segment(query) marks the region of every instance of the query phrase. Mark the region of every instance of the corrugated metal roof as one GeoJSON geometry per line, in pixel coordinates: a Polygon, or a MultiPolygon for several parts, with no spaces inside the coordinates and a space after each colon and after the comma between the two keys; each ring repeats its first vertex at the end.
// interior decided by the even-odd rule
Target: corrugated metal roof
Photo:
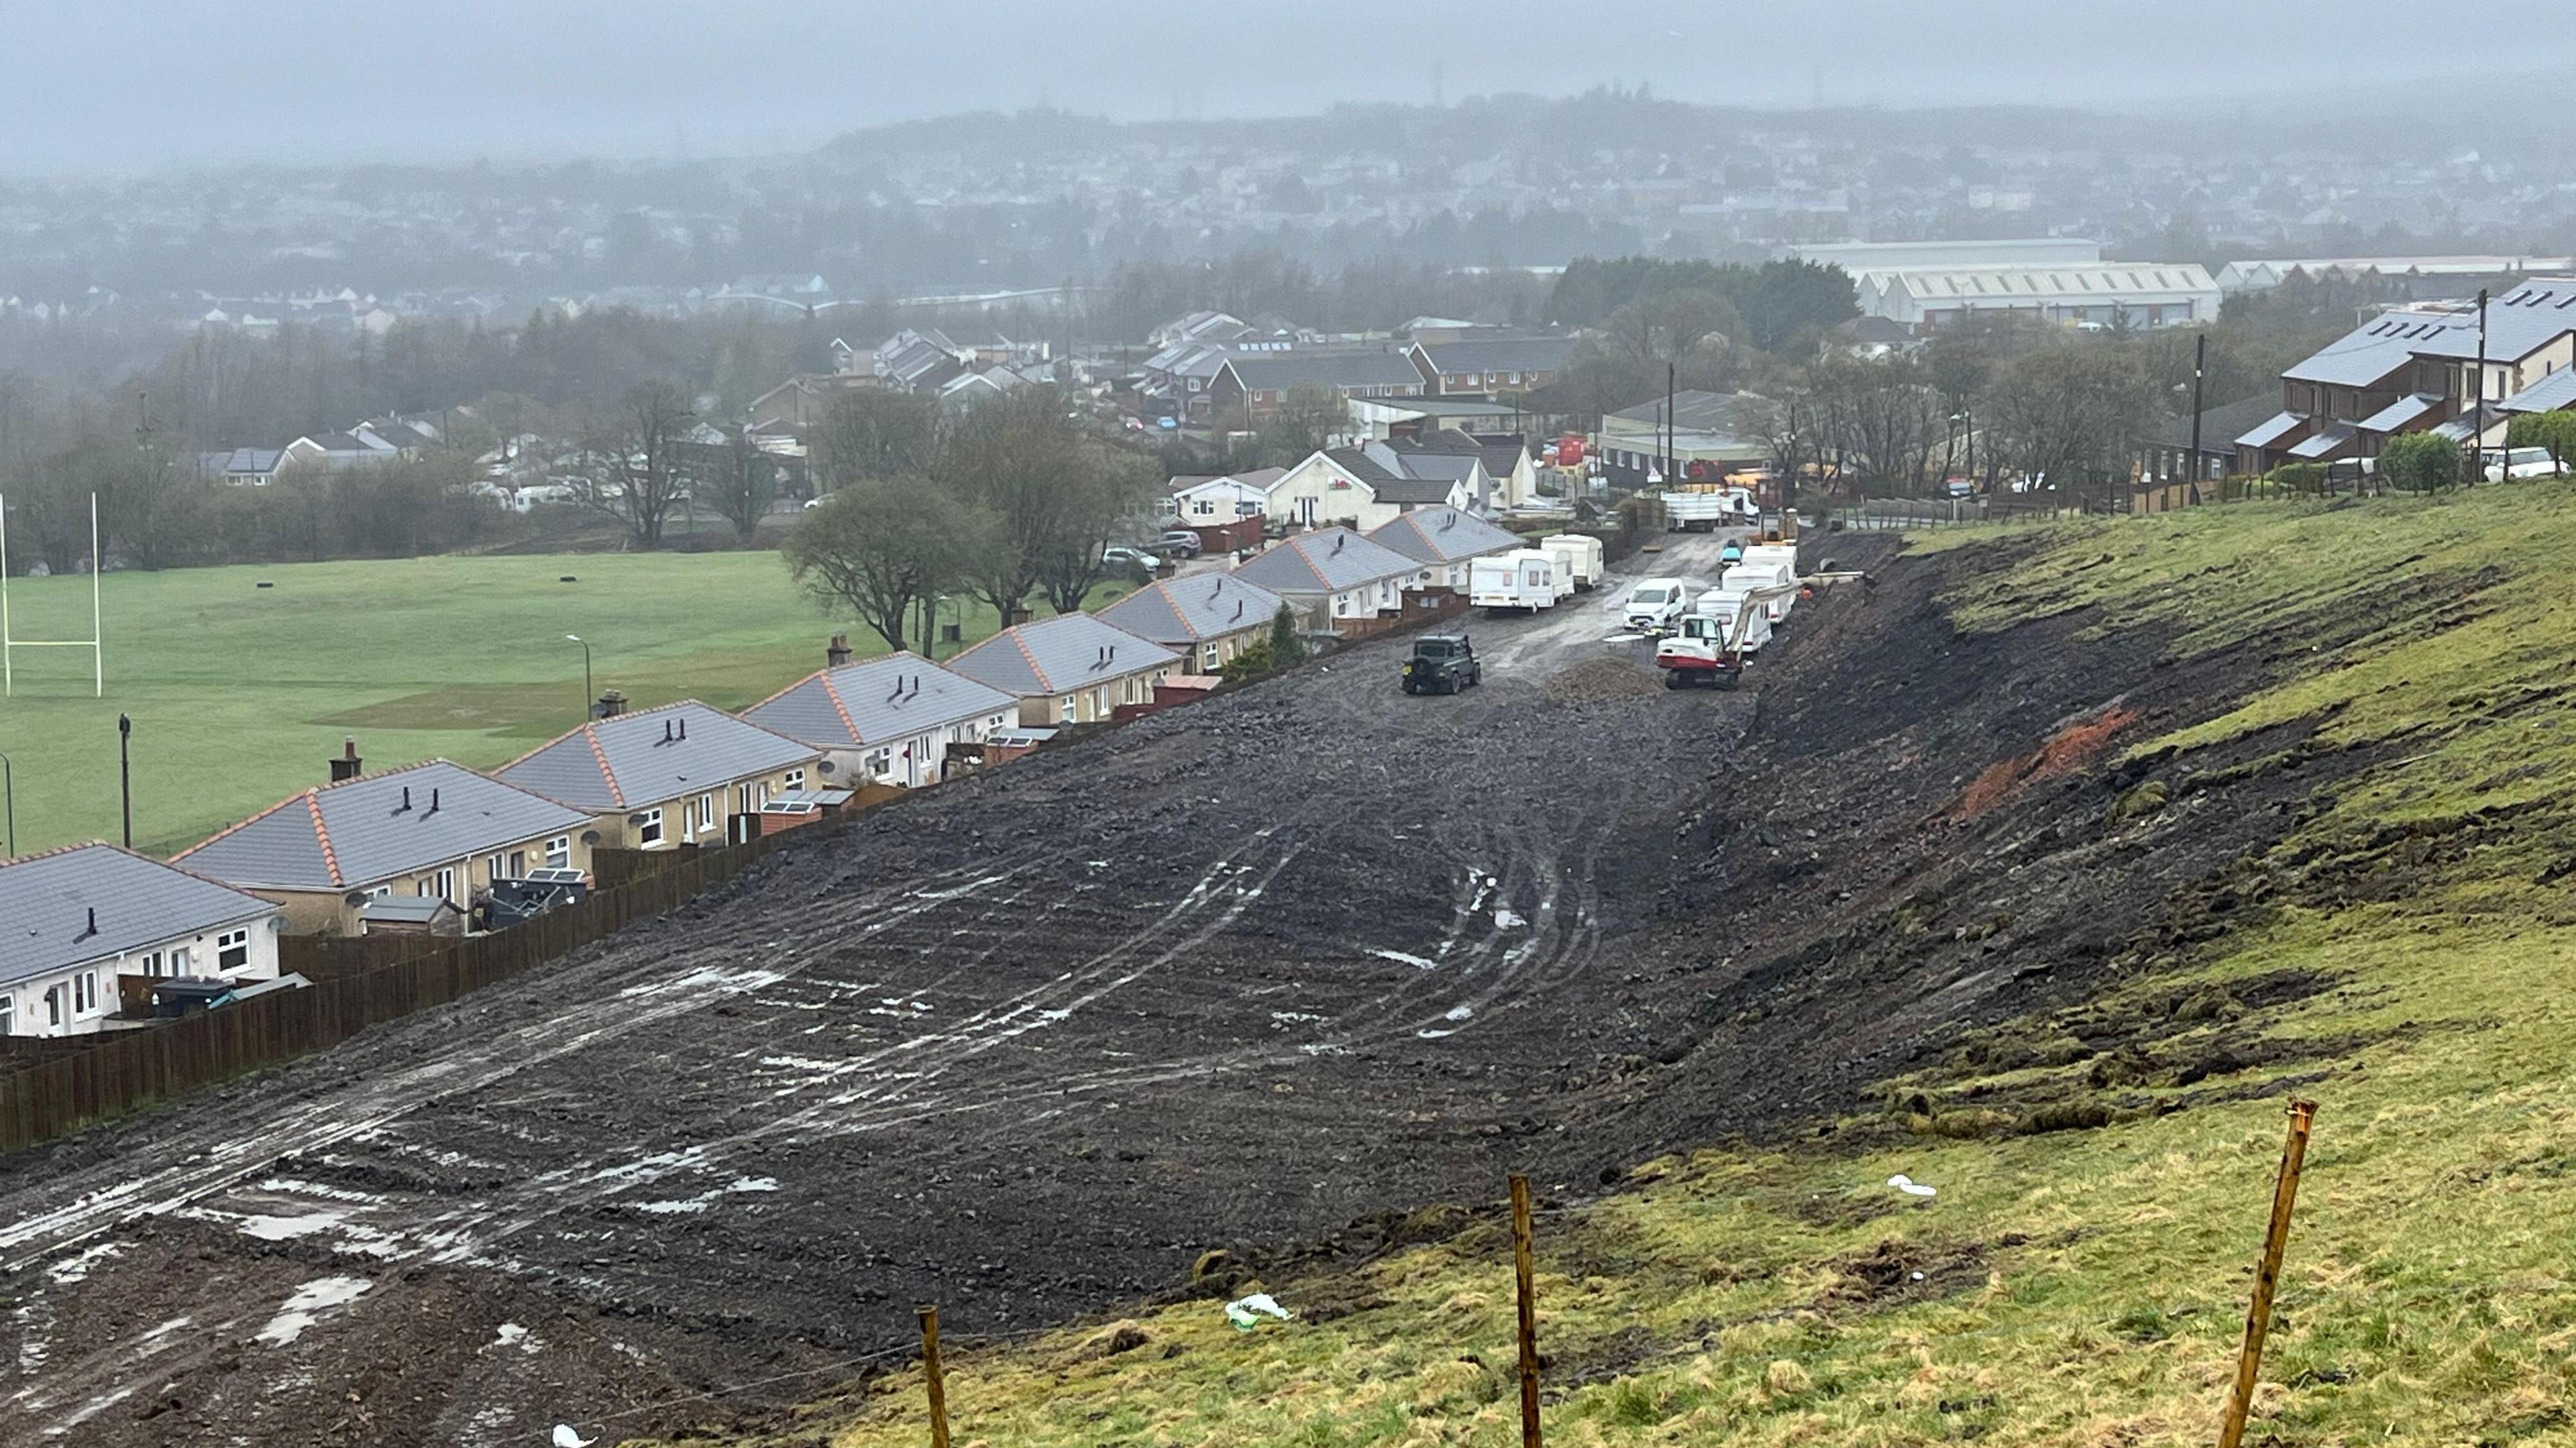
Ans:
{"type": "Polygon", "coordinates": [[[954,724],[1003,714],[1015,707],[1015,698],[907,651],[819,671],[743,712],[746,719],[758,726],[820,748],[872,746],[954,724]]]}
{"type": "Polygon", "coordinates": [[[1182,661],[1176,653],[1084,612],[1017,624],[949,661],[953,670],[1020,698],[1064,693],[1153,669],[1169,667],[1182,661]]]}
{"type": "Polygon", "coordinates": [[[1204,572],[1156,583],[1101,610],[1100,619],[1132,634],[1165,646],[1185,645],[1267,624],[1283,603],[1278,594],[1226,572],[1204,572]]]}
{"type": "Polygon", "coordinates": [[[1414,510],[1365,534],[1366,538],[1394,551],[1427,563],[1447,563],[1526,547],[1518,536],[1455,508],[1443,506],[1414,510]]]}
{"type": "Polygon", "coordinates": [[[11,984],[61,969],[276,914],[278,906],[197,874],[103,843],[89,843],[0,865],[0,984],[11,984]]]}
{"type": "Polygon", "coordinates": [[[1419,562],[1371,541],[1348,528],[1334,527],[1293,535],[1234,569],[1235,575],[1284,595],[1331,593],[1382,580],[1405,577],[1419,571],[1419,562]]]}
{"type": "Polygon", "coordinates": [[[2364,388],[2410,364],[2419,345],[2453,324],[2447,317],[2398,312],[2376,319],[2284,371],[2285,379],[2364,388]]]}
{"type": "Polygon", "coordinates": [[[444,759],[305,791],[178,856],[177,863],[238,886],[320,891],[356,888],[532,839],[582,828],[590,817],[568,805],[482,775],[444,759]]]}
{"type": "Polygon", "coordinates": [[[2049,302],[2112,303],[2127,299],[2215,297],[2218,285],[2200,264],[2163,264],[2095,263],[2090,265],[1913,269],[1890,272],[1885,283],[1890,291],[1900,289],[1923,301],[1962,299],[2049,302]]]}
{"type": "Polygon", "coordinates": [[[497,771],[504,781],[598,814],[636,808],[713,789],[815,759],[817,748],[693,700],[587,723],[497,771]]]}

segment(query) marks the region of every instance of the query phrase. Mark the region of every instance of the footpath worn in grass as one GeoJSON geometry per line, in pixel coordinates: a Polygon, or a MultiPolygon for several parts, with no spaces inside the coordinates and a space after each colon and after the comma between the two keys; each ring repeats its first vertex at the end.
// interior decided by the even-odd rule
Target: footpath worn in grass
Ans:
{"type": "MultiPolygon", "coordinates": [[[[582,650],[563,636],[575,632],[591,642],[597,687],[622,687],[639,706],[694,696],[723,708],[748,704],[821,664],[825,636],[842,628],[862,655],[884,647],[865,627],[827,617],[797,592],[775,552],[735,553],[440,558],[115,573],[104,579],[107,697],[94,700],[86,652],[54,649],[20,656],[14,697],[0,701],[0,748],[14,763],[18,851],[119,834],[116,715],[134,718],[135,843],[143,849],[173,851],[320,779],[345,734],[356,734],[371,769],[443,755],[477,767],[497,764],[580,722],[584,706],[582,650]]],[[[11,579],[12,630],[20,637],[87,637],[89,579],[11,579]]],[[[991,632],[991,611],[968,606],[967,638],[991,632]]]]}
{"type": "MultiPolygon", "coordinates": [[[[2275,851],[2236,865],[2261,905],[2196,955],[2173,957],[2083,1010],[2159,1012],[2181,1023],[2161,1051],[2259,1039],[2279,1054],[2188,1100],[2166,1087],[2098,1129],[1961,1139],[1849,1118],[1795,1150],[1713,1152],[1646,1165],[1618,1192],[1539,1217],[1539,1282],[1549,1441],[1566,1444],[2203,1444],[2214,1441],[2292,1091],[2322,1102],[2251,1441],[2289,1444],[2566,1442],[2576,1431],[2576,1000],[2576,807],[2562,803],[2576,733],[2558,703],[2576,647],[2576,492],[2535,483],[2434,500],[2218,508],[1943,545],[1987,548],[1989,561],[1948,603],[1971,631],[2089,606],[2171,628],[2177,659],[2240,645],[2265,621],[2326,603],[2386,613],[2358,644],[2276,660],[2271,686],[2209,724],[2133,745],[2127,764],[2187,779],[2206,750],[2295,734],[2299,751],[2375,750],[2275,851]],[[2296,976],[2325,984],[2277,1006],[2255,983],[2296,976]],[[1886,1188],[1898,1171],[1940,1188],[1928,1202],[1886,1188]]],[[[1191,1301],[1018,1344],[950,1348],[947,1396],[960,1445],[1508,1444],[1516,1441],[1509,1241],[1491,1205],[1464,1233],[1357,1268],[1268,1283],[1301,1319],[1238,1336],[1211,1301],[1191,1301]]],[[[777,1422],[774,1440],[908,1448],[926,1440],[918,1372],[897,1373],[777,1422]]],[[[1896,1088],[1963,1104],[2103,1067],[2043,1050],[1981,1073],[1974,1052],[1896,1088]]],[[[2206,797],[2179,790],[2124,802],[2108,829],[2184,830],[2206,797]]],[[[2059,1025],[2040,1019],[2001,1032],[2045,1043],[2059,1025]]]]}

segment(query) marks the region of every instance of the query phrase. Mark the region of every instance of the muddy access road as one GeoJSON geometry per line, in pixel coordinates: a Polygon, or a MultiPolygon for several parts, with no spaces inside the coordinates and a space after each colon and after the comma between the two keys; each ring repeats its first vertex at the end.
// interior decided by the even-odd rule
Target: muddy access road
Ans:
{"type": "MultiPolygon", "coordinates": [[[[1673,875],[1678,825],[1742,732],[1748,696],[1663,691],[1639,642],[1607,643],[1618,579],[1545,619],[1468,623],[1490,663],[1484,688],[1451,698],[1402,695],[1399,638],[896,805],[836,838],[783,852],[724,890],[529,977],[371,1032],[339,1049],[0,1165],[1,1360],[15,1365],[2,1438],[87,1444],[524,1444],[564,1420],[617,1437],[815,1391],[911,1336],[913,1303],[939,1301],[949,1333],[972,1339],[1060,1321],[1182,1285],[1201,1252],[1320,1241],[1375,1213],[1499,1194],[1504,1172],[1547,1160],[1605,1062],[1635,1050],[1620,940],[1648,918],[1673,875]]],[[[1639,560],[1650,571],[1714,578],[1717,540],[1699,536],[1639,560]]]]}

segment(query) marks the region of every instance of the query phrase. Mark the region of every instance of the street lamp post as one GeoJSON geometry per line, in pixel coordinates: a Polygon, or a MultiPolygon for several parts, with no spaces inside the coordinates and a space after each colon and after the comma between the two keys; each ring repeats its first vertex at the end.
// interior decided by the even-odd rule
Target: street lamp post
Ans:
{"type": "Polygon", "coordinates": [[[581,646],[584,654],[585,682],[585,697],[583,709],[586,719],[589,715],[595,695],[593,689],[591,646],[577,635],[568,633],[564,638],[581,646]]]}
{"type": "Polygon", "coordinates": [[[132,847],[132,822],[130,764],[130,739],[133,723],[129,715],[120,712],[118,719],[120,739],[120,777],[123,812],[123,844],[129,851],[132,847]]]}

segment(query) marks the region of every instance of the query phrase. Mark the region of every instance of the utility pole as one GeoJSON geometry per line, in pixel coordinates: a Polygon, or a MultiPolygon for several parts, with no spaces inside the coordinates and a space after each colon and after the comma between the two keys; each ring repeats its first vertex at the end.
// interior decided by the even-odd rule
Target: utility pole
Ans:
{"type": "Polygon", "coordinates": [[[132,820],[130,766],[130,739],[133,723],[129,715],[121,713],[118,717],[118,727],[120,738],[120,777],[123,812],[123,844],[129,851],[132,847],[132,820]]]}
{"type": "Polygon", "coordinates": [[[2208,334],[2204,331],[2196,339],[2192,408],[2193,412],[2190,440],[2188,501],[2196,505],[2200,500],[2198,485],[2203,473],[2202,440],[2203,391],[2208,334]]]}
{"type": "Polygon", "coordinates": [[[2487,388],[2489,291],[2483,287],[2478,294],[2479,342],[2475,382],[2476,396],[2471,454],[2470,485],[2483,480],[2483,448],[2485,396],[2487,388]]]}
{"type": "Polygon", "coordinates": [[[1675,454],[1677,445],[1676,390],[1677,362],[1667,361],[1667,396],[1665,409],[1666,435],[1664,445],[1664,475],[1667,488],[1674,484],[1677,465],[1675,454]]]}

